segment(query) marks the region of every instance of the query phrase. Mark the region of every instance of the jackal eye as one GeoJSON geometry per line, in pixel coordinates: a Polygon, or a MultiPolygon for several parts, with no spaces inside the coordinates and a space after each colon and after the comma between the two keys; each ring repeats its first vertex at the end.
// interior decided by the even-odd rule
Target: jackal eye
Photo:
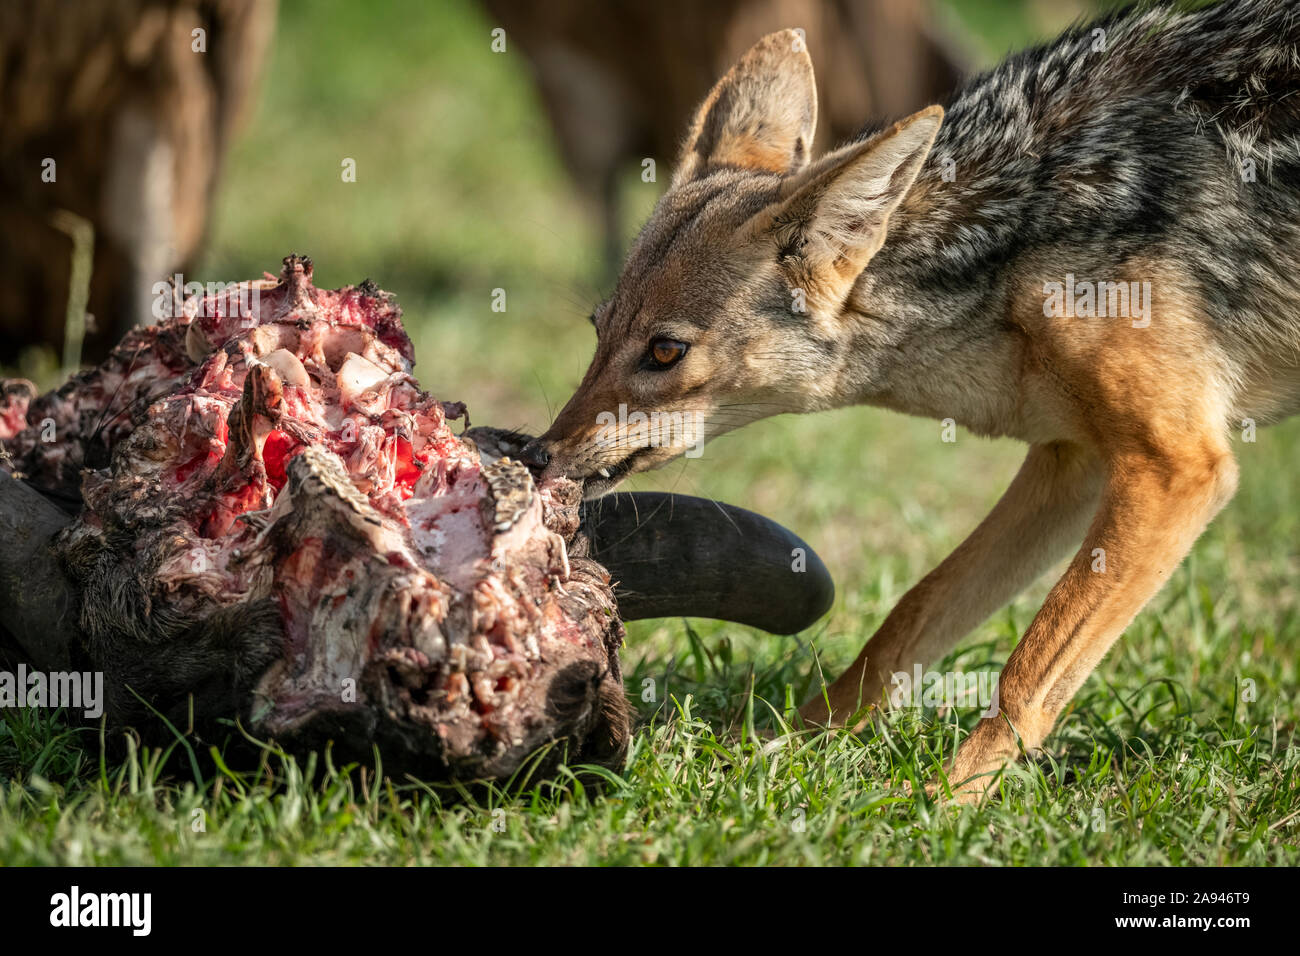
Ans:
{"type": "Polygon", "coordinates": [[[647,356],[647,367],[658,370],[666,369],[674,365],[686,354],[690,344],[678,340],[663,338],[656,338],[651,341],[647,356]]]}

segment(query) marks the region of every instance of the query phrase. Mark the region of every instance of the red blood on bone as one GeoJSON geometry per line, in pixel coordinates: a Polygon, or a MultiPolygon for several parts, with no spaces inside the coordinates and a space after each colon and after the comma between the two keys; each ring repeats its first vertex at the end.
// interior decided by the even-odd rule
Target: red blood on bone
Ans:
{"type": "Polygon", "coordinates": [[[199,527],[201,535],[205,538],[213,539],[225,537],[230,531],[239,516],[250,511],[262,510],[264,501],[264,486],[259,482],[249,482],[243,486],[227,492],[214,500],[212,507],[199,527]]]}
{"type": "Polygon", "coordinates": [[[10,439],[27,428],[26,418],[28,403],[26,399],[15,399],[6,405],[0,398],[0,440],[10,439]]]}
{"type": "Polygon", "coordinates": [[[210,455],[206,454],[196,456],[180,466],[176,471],[175,476],[178,483],[183,482],[188,478],[202,465],[213,464],[210,460],[210,455]]]}
{"type": "Polygon", "coordinates": [[[394,483],[403,489],[405,497],[409,497],[415,483],[424,471],[421,467],[417,467],[414,462],[419,459],[422,463],[427,459],[427,455],[421,456],[417,459],[413,452],[411,443],[404,439],[399,437],[396,442],[397,457],[394,483]]]}
{"type": "Polygon", "coordinates": [[[263,459],[268,480],[277,492],[282,490],[287,481],[287,463],[295,449],[299,447],[299,443],[284,432],[274,429],[268,436],[263,446],[263,459]]]}

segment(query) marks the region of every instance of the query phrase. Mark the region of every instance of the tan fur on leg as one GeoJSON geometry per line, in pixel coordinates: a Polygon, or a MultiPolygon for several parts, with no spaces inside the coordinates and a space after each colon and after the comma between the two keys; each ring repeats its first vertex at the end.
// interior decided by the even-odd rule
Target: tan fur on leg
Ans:
{"type": "Polygon", "coordinates": [[[1032,446],[1017,476],[991,513],[945,561],[916,585],[900,601],[849,668],[827,689],[831,712],[820,695],[800,709],[805,722],[841,726],[864,707],[877,704],[893,673],[935,661],[963,636],[1033,581],[1077,543],[1096,507],[1101,487],[1101,470],[1095,458],[1083,448],[1063,442],[1032,446]]]}

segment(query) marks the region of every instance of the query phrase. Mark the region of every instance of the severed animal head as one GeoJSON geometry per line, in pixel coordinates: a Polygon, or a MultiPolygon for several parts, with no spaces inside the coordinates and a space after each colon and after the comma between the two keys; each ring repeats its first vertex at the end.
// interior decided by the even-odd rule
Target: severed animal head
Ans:
{"type": "Polygon", "coordinates": [[[312,286],[310,259],[290,255],[280,275],[182,303],[158,324],[132,331],[105,362],[39,399],[29,387],[1,382],[0,441],[12,457],[0,462],[0,525],[24,543],[0,557],[1,621],[35,663],[51,667],[82,665],[105,672],[109,719],[116,725],[148,723],[150,711],[213,736],[221,719],[238,718],[250,734],[299,751],[331,744],[344,759],[368,759],[377,745],[388,771],[462,779],[508,777],[539,749],[549,748],[542,762],[620,763],[632,727],[617,655],[625,635],[614,588],[638,616],[678,613],[726,617],[788,631],[810,624],[830,602],[829,576],[812,554],[811,574],[790,575],[789,553],[803,542],[757,515],[682,498],[671,508],[616,508],[584,523],[581,486],[561,477],[538,485],[517,456],[529,437],[480,427],[456,435],[449,422],[467,417],[464,405],[436,401],[411,377],[413,351],[394,301],[369,283],[328,292],[312,286]],[[66,524],[34,490],[79,509],[66,524]],[[22,579],[43,582],[34,595],[22,579]]]}

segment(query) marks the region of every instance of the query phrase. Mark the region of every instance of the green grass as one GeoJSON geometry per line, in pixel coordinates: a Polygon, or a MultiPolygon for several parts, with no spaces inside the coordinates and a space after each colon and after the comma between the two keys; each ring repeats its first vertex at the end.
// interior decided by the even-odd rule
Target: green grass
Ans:
{"type": "MultiPolygon", "coordinates": [[[[1261,432],[1254,444],[1239,443],[1242,489],[1165,589],[1137,619],[1063,715],[1041,758],[1010,770],[1000,798],[981,808],[939,807],[904,787],[930,778],[977,717],[973,711],[895,711],[859,735],[798,733],[770,740],[753,730],[770,730],[850,660],[904,590],[962,539],[1013,476],[1022,451],[1012,442],[939,441],[939,425],[863,409],[763,422],[711,444],[703,457],[633,483],[715,497],[765,513],[799,532],[822,554],[838,581],[836,607],[814,630],[789,639],[717,622],[647,621],[632,626],[623,656],[629,692],[641,719],[624,771],[600,775],[571,767],[550,784],[521,779],[490,794],[462,795],[356,766],[335,768],[323,754],[304,764],[268,751],[260,767],[228,767],[178,741],[171,749],[106,756],[96,730],[71,730],[61,716],[21,711],[0,714],[0,864],[307,863],[1272,864],[1300,861],[1300,679],[1300,510],[1293,464],[1300,459],[1300,421],[1261,432]]],[[[468,401],[474,422],[540,428],[580,377],[593,345],[585,314],[602,293],[595,216],[578,204],[555,157],[520,57],[490,53],[485,15],[468,2],[284,5],[281,30],[257,117],[231,155],[203,278],[236,279],[274,268],[287,251],[311,252],[322,286],[373,278],[403,301],[422,383],[441,397],[468,401]],[[358,182],[341,182],[340,162],[357,160],[358,182]],[[506,314],[488,308],[496,287],[508,293],[506,314]]],[[[937,670],[999,669],[1047,591],[1049,576],[975,632],[937,670]]],[[[987,0],[955,4],[987,56],[1033,39],[1039,28],[987,0]]],[[[630,175],[627,194],[643,210],[658,189],[630,175]]]]}

